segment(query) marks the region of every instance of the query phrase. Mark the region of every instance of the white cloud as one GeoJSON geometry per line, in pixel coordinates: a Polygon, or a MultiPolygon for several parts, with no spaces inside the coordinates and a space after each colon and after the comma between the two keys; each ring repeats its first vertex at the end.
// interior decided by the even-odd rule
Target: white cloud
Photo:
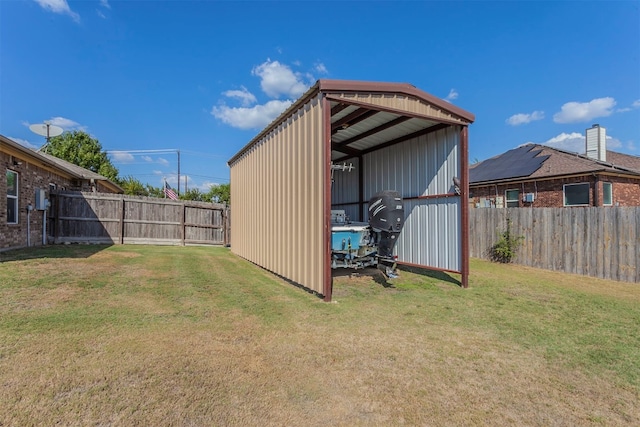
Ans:
{"type": "Polygon", "coordinates": [[[559,123],[571,123],[586,122],[599,117],[605,117],[610,116],[613,112],[613,107],[617,104],[613,97],[606,97],[604,98],[597,98],[585,103],[575,102],[568,102],[563,105],[560,112],[554,114],[554,122],[559,123]]]}
{"type": "Polygon", "coordinates": [[[62,117],[52,117],[48,122],[52,125],[58,126],[65,131],[76,130],[85,130],[87,126],[82,126],[78,123],[70,119],[62,117]]]}
{"type": "Polygon", "coordinates": [[[261,87],[265,94],[272,98],[278,98],[282,95],[289,97],[297,98],[305,92],[311,86],[303,80],[301,73],[294,73],[289,66],[268,59],[265,62],[257,66],[252,70],[252,74],[261,78],[261,87]]]}
{"type": "Polygon", "coordinates": [[[447,96],[443,99],[446,99],[444,100],[450,102],[458,98],[459,94],[458,93],[455,89],[452,88],[447,96]]]}
{"type": "Polygon", "coordinates": [[[103,12],[99,11],[101,10],[96,10],[97,15],[101,18],[106,19],[106,17],[103,12]]]}
{"type": "Polygon", "coordinates": [[[32,149],[36,149],[36,150],[41,147],[34,144],[33,144],[26,140],[19,138],[12,137],[8,137],[8,138],[17,143],[28,148],[32,149]]]}
{"type": "Polygon", "coordinates": [[[256,105],[252,107],[229,107],[225,105],[217,107],[213,107],[211,114],[218,119],[234,127],[242,129],[262,128],[267,125],[292,104],[292,100],[272,100],[263,105],[256,105]]]}
{"type": "Polygon", "coordinates": [[[623,146],[622,142],[618,139],[607,135],[606,138],[606,148],[609,149],[617,149],[622,147],[623,146]]]}
{"type": "Polygon", "coordinates": [[[531,113],[521,113],[513,115],[506,120],[506,123],[513,126],[516,126],[529,123],[533,121],[542,120],[544,117],[544,111],[535,111],[531,113]]]}
{"type": "Polygon", "coordinates": [[[328,74],[328,71],[325,65],[324,64],[319,62],[320,63],[316,63],[314,68],[317,73],[325,75],[328,74]]]}
{"type": "MultiPolygon", "coordinates": [[[[586,152],[585,139],[584,134],[576,132],[570,133],[562,133],[542,143],[543,145],[547,145],[567,151],[583,154],[586,152]]],[[[606,143],[607,149],[620,149],[623,145],[619,139],[606,135],[606,143]]]]}
{"type": "Polygon", "coordinates": [[[150,156],[141,156],[142,160],[146,161],[147,162],[151,162],[149,163],[153,162],[153,160],[150,156]]]}
{"type": "Polygon", "coordinates": [[[108,0],[100,0],[100,5],[105,8],[110,9],[111,9],[111,5],[109,4],[108,0]]]}
{"type": "MultiPolygon", "coordinates": [[[[258,129],[264,127],[270,123],[294,102],[292,100],[306,92],[315,78],[310,72],[302,73],[293,71],[289,65],[267,59],[265,62],[253,68],[251,74],[259,78],[262,91],[271,99],[264,103],[255,105],[258,101],[255,95],[243,86],[238,90],[228,90],[222,95],[240,102],[240,107],[227,106],[224,101],[212,108],[210,113],[218,119],[227,124],[240,129],[258,129]],[[278,99],[284,96],[288,99],[278,99]]],[[[315,72],[327,73],[326,67],[319,62],[314,65],[315,72]]]]}
{"type": "Polygon", "coordinates": [[[165,165],[169,165],[169,161],[163,158],[158,158],[157,162],[161,164],[167,166],[165,165]]]}
{"type": "Polygon", "coordinates": [[[632,107],[635,108],[640,108],[640,99],[637,100],[632,103],[632,107]]]}
{"type": "Polygon", "coordinates": [[[54,13],[61,14],[66,14],[70,16],[75,22],[80,22],[80,17],[77,13],[72,11],[69,6],[66,0],[35,0],[43,9],[48,10],[54,13]]]}
{"type": "Polygon", "coordinates": [[[134,161],[134,156],[131,154],[127,152],[123,151],[110,151],[109,153],[111,156],[114,162],[119,163],[130,163],[134,161]]]}
{"type": "Polygon", "coordinates": [[[253,104],[257,102],[257,98],[242,85],[240,90],[230,90],[223,92],[223,96],[224,95],[231,98],[236,98],[240,100],[242,107],[246,107],[253,104]]]}

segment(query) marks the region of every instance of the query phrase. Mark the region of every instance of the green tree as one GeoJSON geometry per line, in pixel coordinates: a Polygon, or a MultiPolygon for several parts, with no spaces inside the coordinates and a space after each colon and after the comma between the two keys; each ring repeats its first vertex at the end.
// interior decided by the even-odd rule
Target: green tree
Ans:
{"type": "Polygon", "coordinates": [[[148,196],[153,197],[160,198],[164,198],[164,192],[162,187],[155,187],[149,184],[146,184],[146,190],[148,194],[148,196]]]}
{"type": "Polygon", "coordinates": [[[182,200],[201,201],[209,201],[205,199],[205,195],[202,194],[199,189],[195,188],[193,188],[188,190],[181,193],[179,198],[182,200]]]}
{"type": "Polygon", "coordinates": [[[44,152],[72,163],[97,173],[115,182],[118,182],[118,169],[111,162],[99,141],[83,131],[74,130],[70,132],[65,132],[61,135],[56,137],[50,138],[49,143],[44,147],[44,152]]]}
{"type": "Polygon", "coordinates": [[[210,201],[216,203],[225,203],[230,206],[230,183],[224,184],[212,185],[209,190],[206,194],[206,198],[210,201]]]}
{"type": "Polygon", "coordinates": [[[124,177],[126,178],[119,179],[118,183],[124,190],[124,194],[128,195],[145,196],[149,196],[148,185],[143,184],[142,182],[131,176],[124,177]]]}

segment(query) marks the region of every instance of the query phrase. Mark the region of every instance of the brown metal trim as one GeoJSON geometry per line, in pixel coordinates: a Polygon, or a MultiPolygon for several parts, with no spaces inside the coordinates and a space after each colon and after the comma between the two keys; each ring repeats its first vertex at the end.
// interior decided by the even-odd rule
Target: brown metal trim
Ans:
{"type": "Polygon", "coordinates": [[[342,103],[339,103],[331,109],[331,115],[333,116],[339,113],[350,106],[350,105],[342,103]]]}
{"type": "Polygon", "coordinates": [[[374,109],[360,108],[355,111],[343,117],[332,124],[332,134],[346,127],[350,127],[367,119],[374,115],[380,112],[374,109]]]}
{"type": "Polygon", "coordinates": [[[462,197],[458,194],[454,193],[445,193],[441,194],[438,194],[421,196],[404,198],[402,199],[407,200],[412,200],[419,199],[417,200],[428,199],[436,199],[443,198],[458,197],[462,197]]]}
{"type": "MultiPolygon", "coordinates": [[[[395,139],[382,144],[380,144],[365,150],[363,150],[357,155],[361,156],[396,144],[401,143],[414,138],[426,135],[430,133],[439,131],[446,128],[450,126],[449,124],[438,124],[395,139]]],[[[341,157],[334,160],[337,162],[345,160],[354,157],[352,154],[347,156],[341,157]]],[[[340,151],[337,147],[335,151],[340,151]]]]}
{"type": "Polygon", "coordinates": [[[331,171],[331,108],[330,103],[326,96],[322,96],[321,104],[323,125],[324,163],[325,170],[324,177],[324,190],[323,223],[324,227],[323,240],[323,245],[325,254],[324,258],[323,275],[324,276],[323,293],[325,302],[330,302],[332,298],[332,290],[333,280],[331,272],[331,171]]]}
{"type": "Polygon", "coordinates": [[[358,193],[359,203],[358,201],[359,208],[358,213],[359,221],[364,221],[363,209],[364,207],[364,169],[362,164],[363,162],[363,157],[358,155],[358,193]]]}
{"type": "Polygon", "coordinates": [[[338,147],[346,146],[352,143],[368,137],[375,134],[397,125],[411,119],[411,117],[401,116],[386,123],[363,133],[346,140],[339,142],[334,142],[334,149],[338,151],[338,147]]]}
{"type": "Polygon", "coordinates": [[[395,145],[403,142],[441,130],[446,128],[450,126],[449,124],[443,124],[438,124],[425,129],[420,130],[415,132],[395,139],[382,144],[377,145],[371,148],[362,151],[362,155],[395,145]]]}
{"type": "Polygon", "coordinates": [[[469,244],[469,176],[468,153],[468,126],[463,126],[460,132],[460,166],[461,172],[460,185],[461,197],[460,201],[461,205],[461,227],[462,249],[461,254],[462,258],[461,262],[462,288],[468,288],[468,284],[470,271],[469,260],[470,255],[469,244]]]}
{"type": "MultiPolygon", "coordinates": [[[[388,83],[336,80],[318,80],[313,86],[271,123],[267,126],[242,148],[227,162],[229,166],[242,156],[246,151],[282,122],[296,110],[313,98],[319,92],[342,92],[397,93],[413,96],[446,111],[458,116],[469,122],[473,122],[476,118],[473,114],[441,99],[420,90],[414,86],[406,83],[388,83]]],[[[366,104],[362,105],[357,102],[326,94],[327,98],[341,104],[360,105],[371,109],[371,105],[366,104]]],[[[404,116],[420,118],[426,117],[412,114],[402,110],[391,109],[376,107],[377,111],[385,111],[404,116]]],[[[441,123],[460,124],[460,122],[431,118],[441,123]]]]}
{"type": "Polygon", "coordinates": [[[361,155],[361,151],[350,147],[344,146],[338,146],[332,145],[332,150],[333,150],[346,154],[350,155],[352,157],[358,157],[361,155]]]}
{"type": "Polygon", "coordinates": [[[325,92],[359,92],[382,93],[397,93],[412,96],[435,106],[443,110],[459,116],[467,121],[472,122],[475,120],[475,116],[471,113],[467,111],[419,89],[412,85],[407,83],[389,83],[360,81],[338,80],[326,80],[322,79],[318,81],[320,91],[325,92]]]}
{"type": "Polygon", "coordinates": [[[426,120],[439,123],[445,123],[457,125],[461,125],[468,124],[464,121],[454,120],[424,115],[424,114],[417,113],[385,106],[375,105],[355,100],[334,95],[325,95],[332,101],[350,104],[356,106],[372,109],[397,115],[426,120]]]}
{"type": "MultiPolygon", "coordinates": [[[[458,197],[462,197],[458,194],[454,193],[442,193],[444,194],[439,194],[420,196],[413,196],[403,197],[403,200],[414,200],[435,199],[443,198],[458,197]]],[[[358,204],[362,206],[364,202],[363,199],[363,193],[360,196],[360,201],[336,203],[335,205],[343,206],[350,205],[354,205],[358,204]]]]}

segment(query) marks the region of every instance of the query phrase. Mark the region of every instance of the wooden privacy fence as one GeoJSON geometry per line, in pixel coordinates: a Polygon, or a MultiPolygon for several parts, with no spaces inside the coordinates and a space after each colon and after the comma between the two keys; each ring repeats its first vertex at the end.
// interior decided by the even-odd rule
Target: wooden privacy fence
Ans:
{"type": "Polygon", "coordinates": [[[55,243],[78,242],[96,243],[186,245],[190,244],[225,245],[229,243],[229,209],[223,204],[129,196],[101,193],[71,192],[52,192],[49,216],[49,235],[55,243]]]}
{"type": "Polygon", "coordinates": [[[622,281],[640,282],[640,207],[586,207],[582,208],[542,208],[470,209],[470,253],[472,257],[489,259],[491,247],[499,240],[500,236],[506,229],[508,218],[513,236],[523,236],[522,244],[517,248],[514,263],[529,266],[622,281]]]}

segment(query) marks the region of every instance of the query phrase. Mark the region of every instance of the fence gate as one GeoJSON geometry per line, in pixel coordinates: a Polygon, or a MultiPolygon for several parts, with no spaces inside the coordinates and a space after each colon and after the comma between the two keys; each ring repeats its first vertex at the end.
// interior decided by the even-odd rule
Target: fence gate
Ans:
{"type": "Polygon", "coordinates": [[[227,245],[229,241],[229,208],[224,204],[130,196],[102,193],[74,192],[51,192],[51,204],[49,212],[49,235],[54,243],[83,243],[147,244],[180,245],[198,244],[203,245],[227,245]]]}

